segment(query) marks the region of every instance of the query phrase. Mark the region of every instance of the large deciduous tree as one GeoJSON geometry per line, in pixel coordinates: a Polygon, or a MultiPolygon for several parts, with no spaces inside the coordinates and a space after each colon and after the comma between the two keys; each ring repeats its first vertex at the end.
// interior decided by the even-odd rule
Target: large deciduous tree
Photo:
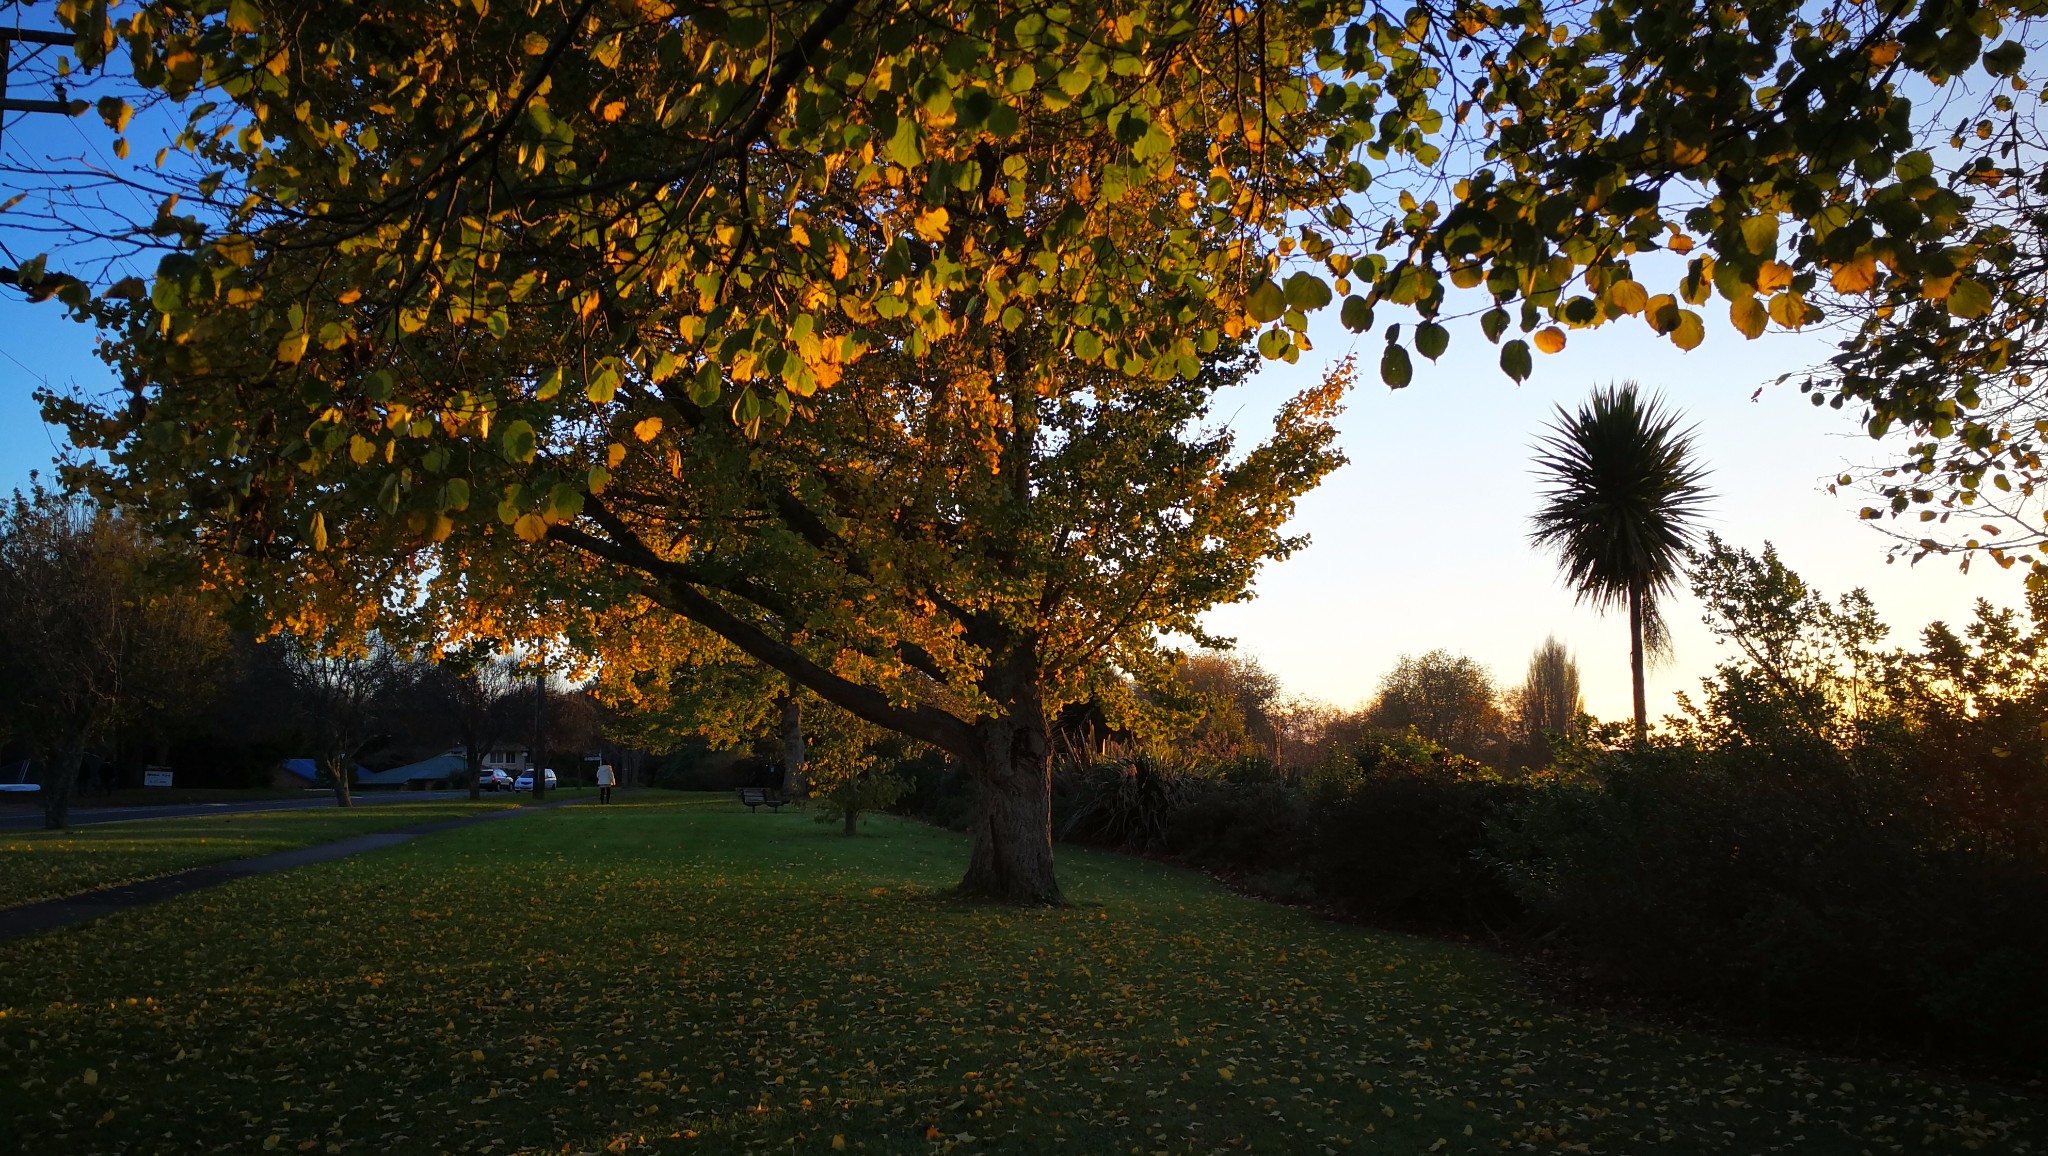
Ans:
{"type": "Polygon", "coordinates": [[[1557,419],[1540,442],[1536,462],[1543,481],[1543,504],[1533,517],[1532,541],[1555,554],[1578,598],[1599,608],[1624,607],[1629,615],[1634,722],[1638,742],[1647,735],[1646,660],[1668,647],[1668,634],[1660,609],[1661,598],[1675,587],[1707,496],[1689,429],[1681,429],[1655,398],[1642,398],[1633,382],[1599,389],[1574,413],[1559,407],[1557,419]]]}
{"type": "MultiPolygon", "coordinates": [[[[117,20],[142,83],[195,102],[192,157],[222,170],[211,216],[166,210],[161,233],[186,241],[148,284],[117,287],[110,352],[133,392],[118,405],[54,404],[77,438],[109,452],[102,484],[222,549],[222,573],[284,613],[320,618],[307,595],[375,593],[356,559],[379,560],[490,616],[471,578],[506,566],[529,599],[596,623],[605,604],[663,609],[842,708],[961,757],[984,787],[967,889],[1007,901],[1055,901],[1047,803],[1046,715],[1115,671],[1156,667],[1153,638],[1246,591],[1259,563],[1294,547],[1282,528],[1295,498],[1336,463],[1328,423],[1340,388],[1319,385],[1283,408],[1271,440],[1245,450],[1207,423],[1210,395],[1243,374],[1238,348],[1255,327],[1267,355],[1292,357],[1329,287],[1272,243],[1297,214],[1367,180],[1340,128],[1347,116],[1298,65],[1335,44],[1334,12],[1260,25],[1251,10],[1146,0],[1085,12],[1058,5],[814,3],[748,10],[592,1],[462,10],[411,4],[285,9],[156,2],[117,20]]],[[[1287,252],[1348,270],[1324,239],[1302,232],[1287,252]]]]}
{"type": "Polygon", "coordinates": [[[1493,679],[1485,667],[1474,659],[1439,649],[1420,655],[1403,655],[1381,681],[1366,716],[1373,727],[1396,732],[1411,730],[1441,746],[1473,759],[1486,759],[1499,734],[1501,718],[1493,679]]]}
{"type": "Polygon", "coordinates": [[[203,705],[213,692],[213,665],[226,650],[226,630],[188,595],[145,573],[150,564],[175,561],[139,524],[78,498],[38,488],[16,493],[0,511],[0,684],[0,725],[25,739],[44,767],[43,794],[46,828],[67,827],[69,805],[83,757],[125,725],[144,723],[203,705]]]}

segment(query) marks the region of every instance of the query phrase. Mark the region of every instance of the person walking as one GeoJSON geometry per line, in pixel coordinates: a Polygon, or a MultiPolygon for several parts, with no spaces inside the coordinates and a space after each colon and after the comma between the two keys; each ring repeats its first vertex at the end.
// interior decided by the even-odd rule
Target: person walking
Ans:
{"type": "Polygon", "coordinates": [[[600,764],[597,771],[597,783],[600,795],[599,801],[602,805],[611,802],[612,791],[616,781],[613,769],[610,764],[600,764]]]}

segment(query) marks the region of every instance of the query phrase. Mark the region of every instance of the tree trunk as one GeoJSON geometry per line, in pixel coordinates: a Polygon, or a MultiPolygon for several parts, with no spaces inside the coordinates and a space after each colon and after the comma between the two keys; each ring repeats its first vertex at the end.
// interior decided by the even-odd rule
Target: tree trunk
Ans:
{"type": "Polygon", "coordinates": [[[344,808],[352,807],[353,803],[351,785],[351,765],[353,760],[346,756],[329,761],[329,770],[337,805],[344,808]]]}
{"type": "Polygon", "coordinates": [[[858,815],[857,811],[849,807],[844,811],[844,835],[851,837],[855,835],[858,815]]]}
{"type": "Polygon", "coordinates": [[[1064,903],[1054,875],[1050,814],[1049,748],[1042,711],[1015,708],[1009,717],[986,720],[975,727],[978,748],[968,762],[980,792],[980,813],[972,829],[973,843],[969,869],[959,888],[964,894],[1003,903],[1053,907],[1064,903]]]}
{"type": "Polygon", "coordinates": [[[71,741],[59,751],[43,786],[45,816],[43,825],[45,830],[60,830],[68,827],[69,807],[79,769],[84,757],[83,741],[71,741]]]}
{"type": "Polygon", "coordinates": [[[789,798],[800,799],[807,797],[808,787],[805,775],[806,749],[802,728],[802,714],[800,701],[793,692],[780,695],[781,717],[781,738],[785,771],[784,792],[789,798]]]}
{"type": "Polygon", "coordinates": [[[471,801],[481,801],[481,784],[480,780],[482,757],[482,749],[474,745],[465,746],[465,764],[468,776],[468,796],[471,801]]]}
{"type": "Polygon", "coordinates": [[[1641,582],[1631,582],[1629,594],[1632,681],[1635,739],[1637,745],[1643,745],[1647,739],[1647,715],[1645,681],[1644,633],[1641,582]]]}

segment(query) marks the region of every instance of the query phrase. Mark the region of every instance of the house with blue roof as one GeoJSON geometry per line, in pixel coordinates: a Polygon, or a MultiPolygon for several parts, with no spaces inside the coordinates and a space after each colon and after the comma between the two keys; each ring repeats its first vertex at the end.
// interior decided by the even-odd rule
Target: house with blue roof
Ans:
{"type": "MultiPolygon", "coordinates": [[[[272,786],[281,789],[307,789],[330,786],[323,771],[315,760],[308,758],[284,759],[273,772],[272,786]]],[[[353,766],[353,782],[360,784],[370,772],[359,764],[353,766]]]]}
{"type": "Polygon", "coordinates": [[[467,762],[461,750],[451,750],[422,760],[385,771],[358,774],[357,785],[365,789],[434,790],[466,786],[467,762]]]}

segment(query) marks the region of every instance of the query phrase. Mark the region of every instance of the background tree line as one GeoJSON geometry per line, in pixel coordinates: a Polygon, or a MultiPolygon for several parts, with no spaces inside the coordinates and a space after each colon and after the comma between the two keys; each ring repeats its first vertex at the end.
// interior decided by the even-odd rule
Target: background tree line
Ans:
{"type": "Polygon", "coordinates": [[[313,758],[340,802],[349,799],[350,768],[383,769],[463,747],[471,785],[484,754],[496,744],[530,744],[536,737],[536,709],[545,709],[539,732],[557,766],[573,767],[598,741],[607,715],[585,690],[565,684],[539,696],[532,675],[507,654],[478,644],[441,651],[397,635],[303,637],[281,632],[259,638],[218,601],[194,595],[196,557],[117,510],[38,486],[15,494],[0,512],[0,722],[0,767],[38,783],[49,826],[64,826],[73,793],[140,786],[147,767],[169,768],[182,788],[270,786],[283,759],[313,758]]]}

